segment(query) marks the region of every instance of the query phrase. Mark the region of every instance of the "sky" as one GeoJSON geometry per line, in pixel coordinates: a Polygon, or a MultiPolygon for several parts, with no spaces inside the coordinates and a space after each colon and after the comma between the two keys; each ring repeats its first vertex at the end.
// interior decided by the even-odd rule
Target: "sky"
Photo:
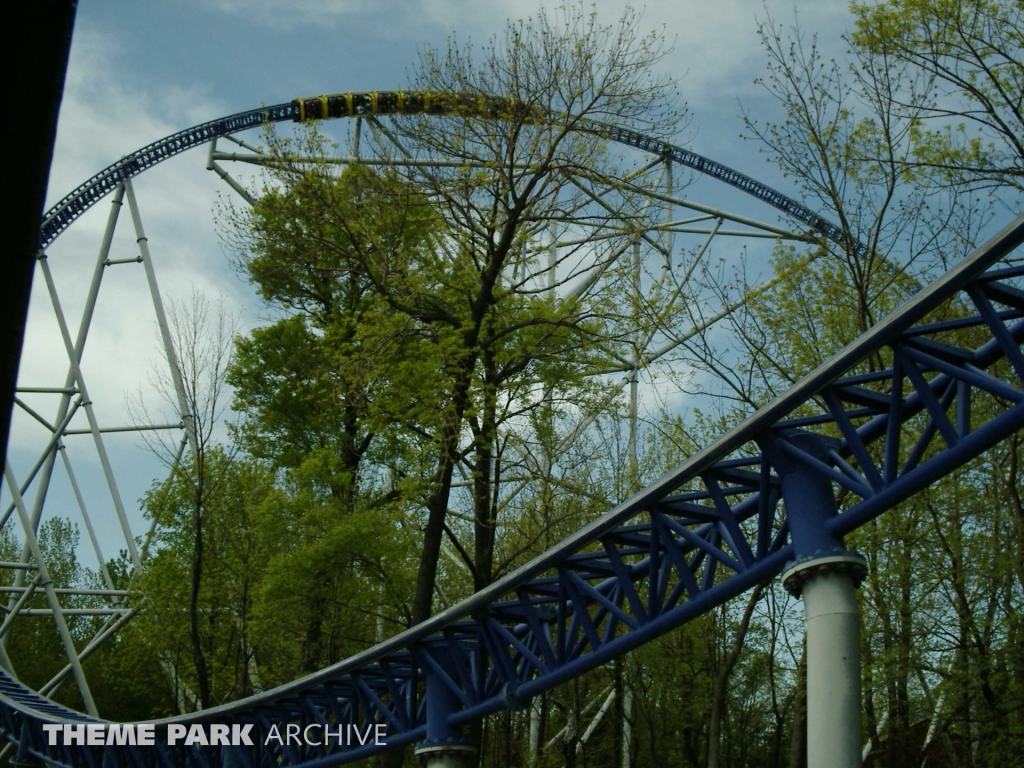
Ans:
{"type": "MultiPolygon", "coordinates": [[[[47,206],[120,157],[173,132],[216,117],[313,94],[395,88],[407,83],[421,49],[443,45],[450,36],[480,44],[503,31],[505,20],[522,18],[538,11],[538,2],[435,0],[80,0],[58,129],[47,206]]],[[[677,77],[691,120],[677,136],[678,143],[792,193],[750,141],[742,141],[741,107],[758,116],[779,117],[755,79],[764,73],[766,59],[756,34],[759,21],[799,25],[838,57],[846,50],[840,36],[850,21],[845,0],[774,0],[766,5],[746,0],[670,0],[633,6],[642,13],[641,28],[663,31],[674,49],[661,63],[662,73],[677,77]]],[[[186,300],[193,291],[215,300],[219,295],[244,331],[267,317],[249,286],[231,269],[214,219],[217,200],[239,200],[206,169],[206,151],[198,148],[141,175],[135,182],[142,220],[165,304],[186,300]]],[[[141,265],[125,264],[107,268],[82,365],[97,418],[108,426],[129,424],[125,401],[144,391],[155,422],[175,420],[156,406],[151,379],[160,362],[156,324],[141,265]]],[[[74,225],[49,250],[48,259],[71,334],[75,335],[110,205],[103,201],[74,225]]],[[[63,387],[67,359],[43,279],[36,275],[19,385],[63,387]]],[[[145,529],[138,501],[154,479],[166,471],[133,434],[114,434],[106,439],[127,513],[137,534],[145,529]]],[[[83,437],[67,437],[69,451],[107,558],[124,546],[95,453],[83,437]]],[[[45,444],[45,432],[17,408],[9,452],[17,474],[23,478],[45,444]]],[[[80,520],[65,473],[57,470],[46,508],[80,520]]],[[[139,252],[126,208],[121,215],[110,259],[131,259],[139,252]]],[[[23,395],[24,401],[46,419],[54,418],[56,395],[23,395]]],[[[613,24],[625,7],[619,0],[602,0],[594,4],[600,20],[613,24]]],[[[6,508],[11,496],[3,489],[0,506],[6,508]]]]}

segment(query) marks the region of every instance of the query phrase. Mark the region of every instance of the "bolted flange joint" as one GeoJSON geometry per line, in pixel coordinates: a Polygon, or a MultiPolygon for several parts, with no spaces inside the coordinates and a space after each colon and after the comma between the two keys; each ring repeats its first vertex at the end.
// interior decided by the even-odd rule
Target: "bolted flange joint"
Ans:
{"type": "Polygon", "coordinates": [[[800,597],[804,586],[808,581],[821,575],[830,574],[846,575],[851,579],[855,587],[859,587],[868,573],[868,565],[864,557],[854,550],[843,550],[824,555],[805,558],[792,562],[782,574],[782,585],[793,596],[800,597]]]}

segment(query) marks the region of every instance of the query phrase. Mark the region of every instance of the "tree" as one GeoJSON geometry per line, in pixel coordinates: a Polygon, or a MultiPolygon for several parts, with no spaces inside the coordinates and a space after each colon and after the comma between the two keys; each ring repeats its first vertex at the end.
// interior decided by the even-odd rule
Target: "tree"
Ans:
{"type": "MultiPolygon", "coordinates": [[[[822,245],[818,253],[776,248],[775,275],[787,278],[776,291],[731,316],[728,335],[721,327],[685,346],[704,373],[705,393],[717,395],[707,410],[729,424],[764,403],[875,324],[935,274],[967,253],[976,243],[992,209],[970,191],[1000,177],[1006,205],[1015,200],[1012,166],[996,166],[992,152],[983,158],[990,167],[952,169],[923,161],[951,150],[921,126],[936,116],[936,91],[923,88],[919,67],[890,46],[856,47],[849,68],[830,60],[798,29],[788,36],[770,21],[761,27],[770,67],[762,85],[777,99],[783,119],[764,123],[747,115],[748,136],[760,142],[784,173],[800,185],[811,206],[839,223],[847,237],[846,246],[822,245]]],[[[1015,440],[980,463],[874,522],[848,540],[870,557],[871,575],[863,593],[867,739],[885,746],[879,756],[890,763],[923,759],[912,724],[928,717],[942,749],[955,752],[966,740],[993,745],[987,755],[978,747],[971,758],[984,765],[1007,759],[1002,735],[1018,728],[1000,703],[1020,695],[1007,686],[985,694],[983,682],[966,686],[967,674],[957,672],[960,722],[952,723],[948,683],[956,670],[974,669],[976,681],[1003,679],[989,660],[1014,656],[1005,642],[1018,631],[1017,585],[1016,549],[985,575],[960,547],[982,546],[992,531],[1007,530],[1008,518],[993,519],[984,509],[1015,509],[1005,498],[1005,480],[1018,460],[1015,440]],[[955,616],[959,634],[954,638],[944,631],[955,616]]],[[[773,700],[794,690],[793,670],[770,665],[773,700]]],[[[857,33],[883,35],[885,26],[873,16],[857,33]]],[[[866,363],[864,373],[887,366],[885,351],[866,363]]],[[[721,290],[747,290],[742,272],[721,290]]],[[[992,31],[1005,42],[1015,36],[1013,25],[992,31]]],[[[941,317],[954,317],[970,309],[953,305],[941,317]]],[[[1017,65],[1009,62],[999,75],[1006,79],[1017,65]]],[[[889,3],[888,8],[939,4],[889,3]]],[[[969,337],[950,342],[973,348],[969,337]]],[[[820,412],[814,403],[807,404],[806,415],[820,412]]],[[[726,739],[722,755],[736,747],[726,739]]],[[[700,419],[683,429],[697,432],[700,419]]],[[[722,732],[733,726],[728,715],[722,732]]]]}
{"type": "Polygon", "coordinates": [[[189,457],[168,482],[154,484],[142,502],[157,531],[152,544],[153,552],[137,585],[148,601],[144,611],[127,630],[130,639],[152,649],[161,665],[171,673],[177,699],[188,709],[204,709],[239,698],[263,689],[256,658],[259,641],[252,627],[266,560],[276,549],[267,508],[273,493],[274,474],[261,462],[235,456],[219,446],[211,446],[203,453],[205,475],[216,480],[205,485],[197,536],[194,457],[189,457]],[[196,538],[202,542],[200,569],[196,575],[196,538]]]}
{"type": "MultiPolygon", "coordinates": [[[[398,476],[416,462],[417,431],[429,430],[434,410],[433,393],[440,390],[431,346],[420,343],[423,333],[394,315],[371,289],[368,279],[351,265],[351,250],[393,236],[392,248],[420,252],[428,246],[432,211],[420,200],[409,198],[407,208],[377,209],[380,219],[373,221],[362,212],[375,202],[376,175],[362,167],[352,167],[336,178],[319,169],[281,168],[282,187],[268,186],[252,210],[229,212],[238,263],[270,305],[286,316],[237,341],[238,356],[227,379],[234,388],[233,408],[244,416],[236,432],[242,446],[281,472],[280,558],[267,565],[277,587],[265,594],[262,606],[287,606],[290,642],[275,631],[282,672],[290,667],[286,659],[302,659],[292,672],[306,673],[338,660],[343,648],[353,649],[351,631],[373,613],[377,617],[361,640],[372,643],[379,629],[390,633],[409,622],[408,593],[412,580],[404,564],[409,543],[401,513],[398,476]],[[350,603],[347,610],[323,610],[348,592],[348,597],[371,592],[351,588],[351,579],[365,567],[388,586],[374,604],[350,603]],[[391,551],[371,554],[366,542],[372,520],[378,525],[376,540],[389,545],[391,551]]],[[[302,146],[308,153],[322,150],[322,139],[313,133],[302,146]]],[[[281,144],[276,151],[287,152],[291,145],[281,144]]]]}
{"type": "Polygon", "coordinates": [[[879,62],[894,61],[906,68],[912,79],[904,93],[893,93],[893,107],[913,115],[917,122],[912,135],[915,165],[938,172],[934,179],[947,184],[963,183],[974,187],[1009,187],[1024,191],[1024,110],[1020,96],[1024,86],[1024,8],[1014,0],[892,0],[877,5],[853,4],[856,23],[851,39],[863,55],[879,62]]]}
{"type": "MultiPolygon", "coordinates": [[[[814,45],[796,31],[789,39],[770,23],[761,28],[770,63],[765,87],[777,98],[785,118],[777,124],[748,122],[749,134],[761,141],[782,169],[801,183],[806,193],[840,222],[849,239],[846,248],[832,247],[810,267],[796,270],[805,255],[780,249],[776,250],[776,271],[793,275],[780,294],[735,316],[733,326],[743,358],[748,358],[726,381],[733,402],[756,406],[864,332],[915,290],[913,277],[923,282],[974,246],[987,212],[968,192],[982,176],[969,179],[923,163],[926,135],[920,124],[934,115],[930,92],[921,91],[913,63],[894,54],[891,47],[857,48],[849,70],[827,62],[814,45]]],[[[973,467],[892,511],[848,539],[867,555],[872,569],[863,593],[866,733],[886,764],[922,760],[921,741],[915,742],[913,723],[927,718],[947,740],[940,748],[955,751],[954,742],[967,736],[968,729],[950,724],[939,684],[961,652],[992,680],[993,669],[987,661],[1006,636],[979,626],[1015,627],[1017,611],[1012,600],[998,608],[988,600],[1005,593],[994,579],[969,597],[957,583],[961,577],[980,588],[982,578],[957,552],[967,538],[979,544],[988,535],[980,505],[965,503],[965,488],[996,505],[1002,486],[973,467]],[[960,616],[961,639],[951,638],[941,630],[953,616],[960,616]]],[[[1013,728],[991,698],[978,690],[966,710],[1013,728]]],[[[704,340],[693,348],[709,371],[729,371],[729,359],[704,340]]],[[[887,365],[885,352],[865,364],[865,373],[887,365]]],[[[988,756],[974,755],[980,765],[997,759],[997,746],[988,756]]],[[[947,318],[968,310],[954,305],[945,310],[947,318]]],[[[1004,579],[1008,573],[1012,556],[999,567],[1004,579]]],[[[949,341],[973,348],[968,338],[949,341]]],[[[999,743],[987,730],[987,743],[999,743]]],[[[933,142],[932,151],[948,150],[933,142]]]]}
{"type": "MultiPolygon", "coordinates": [[[[585,191],[566,193],[569,177],[582,169],[579,158],[589,157],[588,170],[611,176],[600,141],[580,131],[593,120],[670,130],[676,127],[669,83],[650,75],[663,50],[660,39],[638,35],[638,19],[628,11],[616,27],[606,28],[574,6],[552,19],[545,15],[508,25],[502,42],[493,41],[480,53],[453,40],[444,51],[426,50],[413,84],[418,91],[503,97],[516,107],[500,120],[456,115],[398,120],[395,131],[401,144],[416,157],[454,159],[465,167],[441,168],[407,165],[406,180],[435,202],[446,227],[436,243],[441,262],[419,267],[443,268],[433,289],[409,282],[402,265],[362,254],[359,266],[374,277],[375,288],[393,310],[427,326],[447,352],[442,367],[447,383],[441,422],[432,435],[435,453],[413,613],[414,624],[430,614],[438,560],[464,426],[470,425],[474,553],[470,563],[477,590],[493,579],[495,465],[500,413],[510,408],[517,381],[542,376],[545,361],[560,362],[560,375],[572,374],[567,352],[584,347],[601,331],[594,323],[604,316],[596,300],[555,302],[553,292],[540,299],[555,278],[554,265],[538,265],[528,250],[555,223],[572,219],[585,199],[585,191]],[[469,170],[482,165],[496,168],[492,173],[469,170]]],[[[385,140],[377,145],[382,157],[396,158],[396,146],[385,140]]]]}
{"type": "MultiPolygon", "coordinates": [[[[272,137],[268,183],[253,212],[235,216],[231,227],[241,266],[285,318],[241,343],[236,381],[246,444],[283,472],[285,535],[306,539],[276,556],[266,597],[296,621],[276,635],[274,657],[294,656],[280,668],[320,664],[379,630],[382,622],[417,623],[431,614],[435,593],[446,602],[484,585],[620,491],[627,484],[617,466],[586,460],[612,455],[607,445],[589,452],[583,439],[574,471],[555,477],[556,449],[568,413],[599,410],[583,376],[625,347],[633,311],[624,291],[576,291],[571,281],[601,270],[622,287],[630,277],[616,259],[634,240],[628,232],[587,254],[549,250],[550,230],[600,216],[592,182],[617,173],[593,120],[639,125],[651,104],[665,106],[666,85],[643,80],[661,49],[630,41],[635,21],[609,32],[574,8],[552,23],[547,17],[508,26],[504,41],[477,51],[453,41],[445,51],[426,51],[414,88],[436,94],[444,114],[400,117],[387,126],[369,118],[373,166],[353,165],[338,176],[327,161],[330,147],[312,133],[308,147],[319,161],[300,165],[286,142],[272,137]],[[306,585],[325,584],[322,601],[345,591],[346,578],[381,572],[402,574],[376,601],[340,603],[325,623],[297,599],[306,585]],[[355,542],[382,519],[397,541],[358,552],[355,542]],[[511,473],[541,480],[503,496],[511,473]],[[475,111],[493,95],[502,109],[486,120],[475,111]],[[497,536],[511,513],[523,513],[516,530],[497,536]]],[[[748,122],[748,136],[760,141],[816,208],[841,223],[847,242],[806,252],[778,248],[775,269],[790,278],[777,293],[733,315],[732,342],[722,346],[720,328],[686,346],[721,400],[683,430],[698,435],[734,422],[876,323],[939,269],[972,247],[988,211],[947,171],[922,162],[937,91],[922,89],[912,61],[886,48],[858,47],[851,70],[828,63],[813,44],[768,25],[762,31],[771,66],[763,84],[778,99],[785,118],[777,123],[748,122]]],[[[1012,601],[982,603],[942,574],[942,558],[929,559],[922,579],[912,573],[918,546],[889,547],[888,539],[919,537],[952,563],[982,541],[970,530],[963,546],[952,496],[942,493],[935,516],[921,502],[891,514],[858,540],[878,570],[865,605],[869,736],[877,740],[887,720],[890,750],[901,750],[913,718],[938,710],[931,692],[948,645],[914,646],[940,616],[955,616],[974,665],[989,680],[1003,679],[988,659],[1018,664],[1003,639],[1020,633],[1012,601]],[[949,600],[931,600],[935,590],[948,590],[949,600]],[[977,619],[979,613],[999,617],[991,626],[977,619]]],[[[782,615],[729,612],[701,638],[707,649],[706,699],[717,714],[718,763],[783,760],[787,742],[799,747],[801,728],[783,725],[788,712],[800,711],[798,647],[782,662],[773,657],[788,618],[782,615]],[[775,734],[755,746],[738,744],[738,735],[755,727],[775,734]]],[[[962,480],[985,498],[1012,499],[1017,453],[992,459],[1000,481],[985,483],[976,469],[962,480]]],[[[572,733],[585,707],[576,692],[545,704],[541,723],[561,716],[572,733]]],[[[691,763],[715,760],[706,729],[695,725],[688,736],[691,763]]],[[[665,709],[639,707],[649,723],[653,757],[665,709]]],[[[965,719],[974,722],[992,686],[972,690],[965,719]]],[[[623,193],[624,223],[644,223],[639,204],[623,193]]],[[[987,595],[1016,595],[1017,585],[990,582],[987,595]]],[[[512,716],[492,733],[520,733],[512,716]]],[[[882,352],[864,370],[878,370],[888,363],[882,352]]]]}
{"type": "MultiPolygon", "coordinates": [[[[22,616],[7,628],[7,653],[21,682],[35,689],[43,688],[67,663],[67,655],[53,619],[44,615],[22,616]]],[[[76,552],[80,537],[78,527],[62,517],[50,517],[39,526],[38,539],[50,578],[56,587],[62,589],[94,589],[101,586],[97,575],[79,563],[76,552]]],[[[95,616],[70,616],[65,619],[73,641],[79,646],[90,639],[99,626],[95,616]]],[[[15,534],[6,526],[0,536],[0,550],[7,561],[19,561],[22,550],[15,534]]],[[[81,706],[82,698],[75,680],[70,680],[56,695],[61,702],[74,707],[81,706]]],[[[61,595],[61,609],[85,608],[89,600],[81,595],[61,595]]],[[[36,591],[23,608],[47,611],[50,607],[44,595],[36,591]]],[[[10,570],[4,574],[5,586],[11,586],[10,570]]]]}
{"type": "MultiPolygon", "coordinates": [[[[402,238],[391,247],[415,251],[429,247],[430,211],[421,201],[388,211],[402,220],[367,221],[361,211],[372,202],[376,176],[364,168],[354,166],[335,180],[321,172],[289,169],[284,172],[284,189],[268,188],[251,211],[230,211],[239,266],[257,287],[263,300],[287,313],[284,318],[237,341],[238,358],[227,379],[235,389],[233,408],[245,415],[238,436],[253,454],[270,460],[281,469],[301,471],[319,463],[316,473],[342,509],[352,511],[361,487],[360,468],[375,439],[378,427],[371,421],[379,390],[395,372],[388,369],[415,352],[400,329],[378,328],[389,320],[366,275],[351,268],[349,252],[360,244],[395,235],[402,238]],[[356,233],[359,223],[377,229],[356,233]]],[[[304,145],[307,152],[323,152],[322,139],[312,134],[304,145]]],[[[287,143],[275,147],[281,153],[291,149],[287,143]]]]}
{"type": "Polygon", "coordinates": [[[431,615],[435,593],[447,603],[487,585],[555,534],[518,524],[503,542],[497,532],[517,510],[533,508],[545,525],[598,511],[597,494],[573,498],[571,482],[559,489],[559,432],[567,413],[600,411],[599,385],[583,378],[628,344],[629,293],[617,290],[625,272],[616,260],[649,224],[640,201],[628,190],[602,186],[622,172],[607,152],[596,120],[674,134],[677,121],[671,84],[650,75],[665,48],[659,38],[638,36],[636,16],[629,15],[615,28],[604,28],[578,8],[509,25],[504,38],[478,52],[453,42],[445,52],[426,51],[414,87],[449,99],[499,96],[510,109],[500,115],[448,114],[396,119],[388,128],[374,122],[373,160],[389,161],[385,166],[352,166],[336,176],[317,135],[293,144],[271,137],[268,180],[252,211],[228,212],[228,238],[244,271],[285,318],[242,342],[233,376],[237,407],[248,416],[239,433],[251,449],[273,461],[316,508],[317,535],[287,556],[333,583],[340,562],[371,573],[384,558],[401,575],[411,527],[416,533],[415,571],[405,582],[414,592],[403,606],[403,584],[389,584],[380,606],[344,605],[345,622],[306,608],[287,614],[308,616],[306,663],[333,661],[322,640],[365,625],[360,616],[377,609],[386,627],[397,616],[414,625],[431,615]],[[356,530],[371,509],[388,530],[400,532],[389,554],[377,549],[363,561],[346,532],[356,530]],[[579,225],[591,229],[611,221],[619,230],[554,254],[552,229],[579,225]],[[312,565],[332,529],[338,535],[335,561],[312,565]],[[610,290],[573,289],[592,272],[608,276],[610,290]],[[298,147],[321,158],[302,165],[291,159],[298,147]],[[540,490],[513,487],[540,474],[540,490]]]}
{"type": "MultiPolygon", "coordinates": [[[[598,215],[582,211],[596,195],[569,182],[587,174],[604,179],[615,172],[594,129],[596,120],[670,131],[675,127],[671,84],[650,75],[665,48],[659,38],[639,36],[636,17],[628,13],[617,27],[605,28],[577,7],[555,16],[509,24],[503,41],[492,41],[480,54],[452,40],[445,51],[426,50],[413,86],[419,91],[460,95],[476,104],[476,95],[502,97],[509,113],[487,116],[450,110],[447,114],[397,119],[392,129],[379,128],[374,149],[380,159],[399,161],[384,169],[351,168],[336,182],[326,177],[328,165],[289,168],[280,154],[277,180],[302,196],[304,220],[319,222],[316,238],[305,227],[275,228],[269,209],[254,208],[255,220],[241,221],[241,241],[250,254],[279,241],[296,253],[324,251],[336,277],[359,282],[376,304],[374,321],[389,333],[378,337],[378,351],[407,340],[420,342],[418,352],[391,356],[404,367],[387,378],[389,400],[378,396],[375,407],[381,428],[411,433],[421,452],[392,466],[407,499],[423,505],[423,539],[409,621],[416,624],[431,615],[442,544],[446,536],[462,558],[477,590],[493,580],[500,478],[509,445],[500,428],[560,397],[576,403],[569,394],[592,359],[605,355],[596,342],[617,343],[621,329],[607,327],[615,306],[608,294],[556,297],[555,270],[562,263],[563,284],[586,273],[596,263],[607,269],[629,239],[628,231],[586,253],[578,248],[547,265],[538,256],[536,243],[554,227],[598,215]],[[473,545],[463,543],[448,522],[454,478],[464,468],[470,485],[473,545]],[[445,160],[434,167],[420,161],[445,160]]],[[[610,202],[638,221],[643,217],[627,194],[618,192],[610,202]]],[[[284,199],[266,196],[263,205],[284,199]]]]}
{"type": "MultiPolygon", "coordinates": [[[[189,301],[171,304],[170,322],[159,316],[168,369],[158,368],[151,380],[166,406],[179,413],[186,435],[179,445],[157,432],[141,432],[149,446],[171,469],[172,481],[187,486],[191,535],[191,564],[188,577],[190,588],[187,600],[191,658],[196,674],[198,706],[206,709],[211,703],[212,681],[202,637],[200,610],[200,595],[206,566],[205,549],[210,543],[207,536],[207,506],[219,490],[226,462],[214,462],[218,472],[209,472],[208,456],[215,447],[214,435],[226,406],[224,395],[226,372],[230,365],[236,322],[225,310],[222,301],[214,316],[208,302],[195,290],[189,301]],[[190,452],[187,460],[181,460],[186,446],[190,452]]],[[[151,423],[141,389],[137,396],[128,402],[129,411],[137,424],[151,423]]],[[[152,506],[149,513],[159,517],[152,506]]]]}

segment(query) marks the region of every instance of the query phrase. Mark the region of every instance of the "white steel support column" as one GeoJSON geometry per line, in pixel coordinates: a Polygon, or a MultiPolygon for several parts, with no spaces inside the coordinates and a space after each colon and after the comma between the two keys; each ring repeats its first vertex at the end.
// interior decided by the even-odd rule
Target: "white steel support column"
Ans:
{"type": "Polygon", "coordinates": [[[131,531],[109,459],[106,451],[79,363],[79,355],[72,344],[70,335],[57,294],[55,285],[45,255],[41,255],[39,262],[54,309],[66,351],[70,360],[72,373],[76,381],[100,462],[125,539],[128,551],[136,570],[141,571],[141,562],[131,531]]]}
{"type": "MultiPolygon", "coordinates": [[[[170,483],[178,469],[189,441],[187,433],[182,438],[179,443],[174,459],[171,463],[167,478],[163,483],[165,487],[170,483]]],[[[140,549],[140,557],[144,562],[148,556],[149,547],[156,531],[156,518],[154,517],[151,521],[150,525],[143,539],[140,549]]]]}
{"type": "Polygon", "coordinates": [[[424,768],[468,768],[472,759],[472,753],[468,751],[458,751],[449,749],[445,749],[420,756],[421,764],[424,768]]]}
{"type": "Polygon", "coordinates": [[[779,477],[795,559],[782,575],[782,584],[790,594],[803,597],[806,618],[807,714],[808,768],[857,768],[861,767],[861,699],[860,620],[855,591],[868,572],[866,560],[829,530],[829,522],[839,514],[832,479],[816,467],[830,463],[829,446],[819,435],[791,430],[765,451],[779,477]],[[782,448],[783,442],[800,452],[801,460],[795,460],[782,448]]]}
{"type": "Polygon", "coordinates": [[[850,553],[822,557],[800,563],[785,573],[783,584],[791,593],[803,595],[806,621],[807,694],[807,768],[858,768],[862,765],[861,750],[861,688],[860,619],[855,590],[866,571],[865,561],[858,555],[850,553]]]}
{"type": "Polygon", "coordinates": [[[190,409],[168,322],[166,317],[146,236],[143,227],[133,187],[129,180],[124,183],[137,241],[144,266],[158,324],[181,416],[193,455],[198,455],[198,440],[195,430],[194,417],[190,409]]]}
{"type": "Polygon", "coordinates": [[[245,188],[231,177],[229,173],[225,170],[215,161],[214,156],[216,151],[217,137],[210,141],[208,154],[207,169],[214,172],[237,193],[247,202],[251,205],[255,205],[255,201],[245,188]]]}
{"type": "MultiPolygon", "coordinates": [[[[128,611],[117,617],[112,616],[77,655],[77,660],[79,664],[84,661],[96,650],[134,617],[139,612],[136,608],[128,611]]],[[[73,664],[69,659],[69,663],[43,686],[39,690],[40,695],[51,696],[73,672],[73,664]]]]}
{"type": "Polygon", "coordinates": [[[106,563],[99,540],[96,534],[83,497],[64,445],[62,441],[57,444],[57,449],[63,461],[71,487],[80,511],[91,543],[97,558],[102,578],[108,589],[114,590],[115,588],[106,563]]]}
{"type": "Polygon", "coordinates": [[[421,765],[425,768],[467,768],[468,764],[467,759],[460,754],[449,751],[440,751],[421,758],[421,765]]]}
{"type": "MultiPolygon", "coordinates": [[[[19,489],[19,494],[24,497],[39,472],[57,449],[61,436],[82,403],[81,398],[78,398],[58,426],[52,432],[48,444],[33,467],[25,477],[19,489]]],[[[0,527],[4,526],[15,510],[15,505],[12,501],[0,517],[0,527]]],[[[28,562],[23,555],[22,563],[28,562]]]]}

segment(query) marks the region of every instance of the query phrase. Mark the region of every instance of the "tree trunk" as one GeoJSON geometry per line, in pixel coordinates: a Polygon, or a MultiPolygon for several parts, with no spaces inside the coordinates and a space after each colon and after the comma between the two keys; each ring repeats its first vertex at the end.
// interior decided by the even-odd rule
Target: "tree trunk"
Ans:
{"type": "MultiPolygon", "coordinates": [[[[496,533],[497,497],[491,498],[497,490],[499,478],[491,476],[494,465],[494,441],[497,434],[495,389],[490,380],[491,370],[487,370],[482,395],[482,412],[476,442],[473,472],[474,540],[474,591],[479,591],[490,585],[493,577],[494,548],[496,533]]],[[[483,356],[485,369],[493,368],[486,351],[483,356]]]]}
{"type": "MultiPolygon", "coordinates": [[[[416,589],[412,609],[411,624],[415,625],[423,622],[432,615],[432,603],[437,574],[438,562],[443,538],[454,467],[457,457],[459,430],[448,426],[439,451],[439,466],[433,480],[433,488],[427,501],[428,519],[424,531],[423,549],[418,568],[416,589]]],[[[461,424],[461,413],[455,422],[461,424]]]]}
{"type": "Polygon", "coordinates": [[[709,727],[709,739],[707,757],[707,768],[718,768],[719,763],[721,723],[724,716],[729,678],[742,650],[754,609],[763,592],[764,583],[757,585],[750,595],[735,636],[728,652],[723,661],[715,682],[709,727]]]}
{"type": "MultiPolygon", "coordinates": [[[[432,615],[432,602],[451,489],[453,473],[457,461],[461,430],[469,403],[472,374],[477,358],[475,353],[471,349],[465,351],[459,364],[453,389],[449,422],[442,427],[438,456],[438,468],[434,475],[427,505],[428,519],[424,531],[424,542],[417,575],[417,582],[412,609],[411,624],[415,625],[423,622],[432,615]]],[[[472,334],[472,342],[476,342],[476,335],[472,334]]]]}
{"type": "Polygon", "coordinates": [[[806,719],[806,645],[797,666],[796,685],[793,710],[793,728],[790,743],[790,753],[789,768],[805,768],[807,748],[806,719]]]}
{"type": "MultiPolygon", "coordinates": [[[[196,668],[198,693],[200,708],[204,710],[210,707],[211,687],[200,635],[198,604],[204,564],[203,557],[203,520],[202,481],[200,473],[193,499],[193,551],[189,605],[190,639],[192,658],[196,668]]],[[[201,457],[196,457],[197,464],[201,461],[201,457]]]]}

